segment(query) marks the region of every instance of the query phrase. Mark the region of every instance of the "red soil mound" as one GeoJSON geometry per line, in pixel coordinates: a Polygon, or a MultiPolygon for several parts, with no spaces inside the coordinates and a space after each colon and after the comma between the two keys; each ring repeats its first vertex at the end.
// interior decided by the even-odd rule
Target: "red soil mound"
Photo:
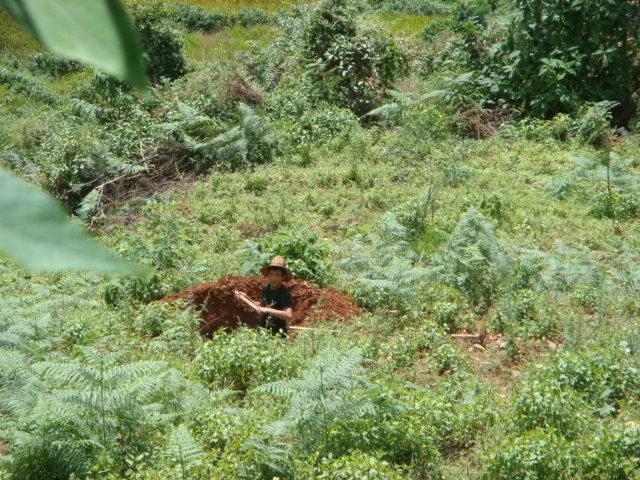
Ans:
{"type": "MultiPolygon", "coordinates": [[[[254,327],[258,326],[258,316],[251,308],[235,298],[234,290],[244,291],[252,300],[259,301],[264,278],[257,276],[241,277],[225,276],[217,282],[197,285],[175,294],[165,297],[161,301],[170,302],[181,300],[191,300],[200,312],[202,319],[200,326],[201,333],[208,336],[219,328],[230,329],[236,328],[240,324],[244,324],[254,327]]],[[[345,319],[358,314],[359,310],[353,303],[346,294],[330,289],[323,289],[315,287],[304,281],[294,279],[287,284],[293,299],[293,316],[292,325],[298,325],[305,321],[326,321],[338,318],[345,319]]]]}

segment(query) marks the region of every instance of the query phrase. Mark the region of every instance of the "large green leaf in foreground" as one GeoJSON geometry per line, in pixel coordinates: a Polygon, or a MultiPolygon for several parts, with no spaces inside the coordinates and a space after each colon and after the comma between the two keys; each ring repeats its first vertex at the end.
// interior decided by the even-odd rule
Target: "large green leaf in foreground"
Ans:
{"type": "Polygon", "coordinates": [[[64,209],[43,192],[29,186],[7,171],[0,169],[0,252],[6,255],[28,270],[33,271],[76,270],[103,273],[143,274],[142,270],[134,264],[128,263],[105,250],[99,243],[84,232],[82,226],[71,221],[67,216],[64,209]]]}
{"type": "Polygon", "coordinates": [[[9,12],[20,25],[37,39],[48,49],[56,54],[78,60],[97,67],[108,73],[126,81],[143,91],[147,84],[137,34],[119,0],[0,0],[0,6],[9,12]]]}

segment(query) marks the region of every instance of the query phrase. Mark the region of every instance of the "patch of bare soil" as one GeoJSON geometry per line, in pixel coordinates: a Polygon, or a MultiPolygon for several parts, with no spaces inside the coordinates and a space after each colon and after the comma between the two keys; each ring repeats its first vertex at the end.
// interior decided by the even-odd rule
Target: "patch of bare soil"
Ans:
{"type": "MultiPolygon", "coordinates": [[[[253,327],[258,326],[259,318],[255,311],[234,296],[234,290],[244,291],[252,300],[259,301],[263,285],[264,278],[259,276],[224,276],[217,282],[193,286],[178,293],[165,297],[160,301],[171,302],[182,300],[191,300],[201,315],[200,332],[207,337],[219,329],[232,330],[243,324],[253,327]]],[[[314,286],[305,281],[295,279],[287,283],[293,300],[293,318],[290,325],[296,325],[341,319],[347,319],[360,313],[358,308],[345,293],[332,289],[322,289],[314,286]]]]}

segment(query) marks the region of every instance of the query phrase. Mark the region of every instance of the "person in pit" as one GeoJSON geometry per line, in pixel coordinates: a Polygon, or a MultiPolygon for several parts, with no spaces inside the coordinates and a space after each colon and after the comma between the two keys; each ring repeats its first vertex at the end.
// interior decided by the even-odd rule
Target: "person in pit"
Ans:
{"type": "Polygon", "coordinates": [[[291,320],[293,316],[293,301],[288,288],[284,282],[291,280],[291,274],[289,270],[286,266],[286,260],[281,256],[275,256],[270,263],[262,268],[261,272],[266,278],[262,290],[260,303],[253,301],[243,292],[236,291],[235,295],[247,303],[253,304],[254,308],[260,317],[259,322],[260,327],[268,329],[274,334],[286,337],[288,329],[287,325],[291,320]]]}

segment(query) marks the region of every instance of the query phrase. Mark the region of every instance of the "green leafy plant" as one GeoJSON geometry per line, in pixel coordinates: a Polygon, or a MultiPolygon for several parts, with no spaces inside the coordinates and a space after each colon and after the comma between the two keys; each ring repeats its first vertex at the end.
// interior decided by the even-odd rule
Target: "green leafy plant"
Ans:
{"type": "Polygon", "coordinates": [[[227,387],[243,392],[263,383],[289,377],[297,372],[299,360],[291,356],[288,347],[278,338],[274,338],[270,333],[263,329],[254,330],[243,328],[233,334],[221,332],[214,334],[210,341],[202,345],[194,360],[199,378],[214,385],[227,387]]]}
{"type": "Polygon", "coordinates": [[[82,69],[82,64],[77,61],[59,57],[47,52],[39,52],[32,55],[29,60],[29,66],[30,70],[36,73],[43,73],[54,77],[76,72],[82,69]]]}
{"type": "Polygon", "coordinates": [[[330,457],[323,458],[319,465],[314,468],[307,478],[315,480],[348,480],[356,478],[360,478],[370,480],[400,480],[406,477],[406,472],[402,469],[396,467],[381,458],[382,454],[370,454],[356,451],[348,455],[336,458],[330,457]]]}
{"type": "Polygon", "coordinates": [[[86,351],[83,361],[62,362],[48,361],[33,364],[9,385],[3,385],[0,394],[2,411],[9,415],[8,434],[14,449],[8,466],[17,479],[44,475],[54,478],[66,478],[70,473],[84,474],[100,452],[113,457],[114,468],[124,470],[126,457],[139,455],[150,448],[152,431],[162,427],[164,413],[170,413],[170,409],[165,410],[177,386],[167,374],[165,364],[154,362],[117,364],[114,357],[86,351]]]}
{"type": "Polygon", "coordinates": [[[169,13],[168,7],[156,0],[146,0],[133,4],[129,9],[139,33],[141,47],[143,52],[144,63],[147,73],[152,80],[156,82],[163,78],[173,80],[183,75],[186,71],[186,61],[182,51],[183,45],[183,40],[180,32],[172,27],[167,20],[169,13]]]}
{"type": "Polygon", "coordinates": [[[210,11],[196,5],[183,3],[179,3],[172,6],[170,13],[171,21],[189,31],[199,31],[207,33],[214,32],[231,25],[231,21],[230,17],[221,13],[210,11]]]}
{"type": "Polygon", "coordinates": [[[242,263],[241,270],[243,274],[257,274],[264,265],[275,255],[280,255],[286,258],[288,267],[296,278],[309,280],[320,286],[326,286],[332,278],[334,273],[330,267],[329,256],[330,250],[328,245],[313,232],[296,229],[292,231],[288,230],[280,231],[258,243],[246,242],[243,248],[236,252],[242,263]]]}
{"type": "Polygon", "coordinates": [[[392,82],[406,71],[406,59],[393,40],[358,27],[354,15],[357,11],[356,5],[346,0],[325,0],[313,9],[306,21],[302,35],[303,43],[303,53],[308,60],[315,63],[313,69],[317,84],[326,99],[347,107],[354,111],[357,115],[362,115],[374,108],[392,82]]]}
{"type": "Polygon", "coordinates": [[[485,70],[487,81],[498,98],[507,104],[519,107],[533,115],[552,116],[558,113],[575,111],[584,101],[598,102],[605,100],[618,102],[620,106],[614,115],[619,122],[626,122],[633,110],[632,94],[637,87],[638,70],[640,66],[636,60],[640,39],[634,22],[635,3],[630,0],[621,1],[610,5],[594,0],[584,0],[568,3],[558,0],[517,0],[517,13],[504,38],[494,49],[495,56],[485,70]],[[581,34],[586,31],[592,32],[587,37],[581,34]]]}
{"type": "Polygon", "coordinates": [[[58,0],[44,3],[19,0],[4,0],[0,4],[21,26],[21,27],[54,53],[96,66],[144,91],[147,83],[142,66],[140,49],[135,31],[131,24],[123,7],[118,0],[101,0],[95,3],[92,9],[77,8],[76,0],[58,0]],[[61,28],[65,31],[65,35],[60,35],[61,28]]]}
{"type": "Polygon", "coordinates": [[[171,430],[169,436],[167,446],[165,450],[165,455],[179,467],[180,477],[183,480],[193,478],[193,476],[202,465],[202,451],[194,439],[186,425],[181,424],[171,430]]]}

